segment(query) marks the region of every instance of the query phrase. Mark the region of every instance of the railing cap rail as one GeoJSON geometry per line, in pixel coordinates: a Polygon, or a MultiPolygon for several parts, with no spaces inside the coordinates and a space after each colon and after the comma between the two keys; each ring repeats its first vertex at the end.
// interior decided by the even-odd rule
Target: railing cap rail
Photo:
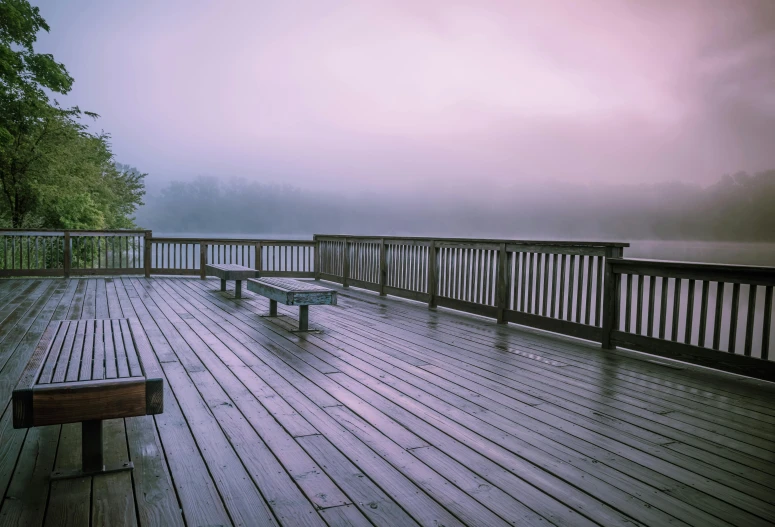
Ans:
{"type": "Polygon", "coordinates": [[[502,243],[524,245],[571,246],[594,247],[629,247],[630,243],[618,242],[569,241],[523,240],[501,239],[456,238],[448,237],[424,237],[402,236],[372,236],[341,234],[334,235],[328,234],[316,234],[312,237],[317,240],[319,238],[352,238],[382,240],[405,240],[455,242],[486,243],[502,243]]]}
{"type": "Polygon", "coordinates": [[[617,273],[674,277],[703,280],[748,283],[759,285],[775,285],[775,267],[728,264],[722,264],[660,260],[624,258],[608,258],[608,263],[612,266],[612,270],[617,273]]]}
{"type": "Polygon", "coordinates": [[[177,242],[186,243],[198,243],[205,242],[209,244],[225,243],[264,244],[303,244],[305,245],[314,244],[314,240],[292,240],[270,239],[243,239],[237,238],[233,239],[227,238],[186,237],[160,237],[152,236],[150,241],[155,242],[173,243],[177,242]]]}
{"type": "Polygon", "coordinates": [[[6,233],[24,235],[26,234],[33,235],[40,233],[44,233],[54,235],[59,234],[63,235],[67,232],[73,235],[84,234],[104,233],[107,234],[142,234],[149,231],[146,229],[108,229],[110,230],[92,229],[18,229],[2,228],[0,230],[0,234],[6,233]]]}

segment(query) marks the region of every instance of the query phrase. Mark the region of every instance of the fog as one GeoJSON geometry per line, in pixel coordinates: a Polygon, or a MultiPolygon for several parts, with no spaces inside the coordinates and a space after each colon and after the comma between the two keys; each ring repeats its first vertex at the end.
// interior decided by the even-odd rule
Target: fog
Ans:
{"type": "Polygon", "coordinates": [[[775,174],[775,170],[754,174],[738,173],[722,177],[712,185],[665,183],[633,185],[596,184],[583,185],[549,182],[541,188],[524,189],[517,184],[488,193],[466,193],[456,186],[441,187],[433,192],[367,192],[345,194],[329,191],[311,191],[291,186],[275,186],[237,179],[198,178],[192,181],[172,183],[158,192],[149,194],[136,219],[144,226],[165,233],[213,233],[235,235],[309,235],[313,233],[379,235],[421,235],[430,236],[616,240],[627,241],[646,239],[775,242],[775,174]]]}
{"type": "Polygon", "coordinates": [[[724,174],[761,172],[775,167],[775,6],[771,0],[726,0],[572,1],[494,0],[236,1],[211,2],[191,0],[106,2],[44,0],[36,3],[53,30],[40,36],[39,50],[53,52],[77,79],[73,91],[63,102],[102,114],[96,125],[111,132],[117,158],[148,173],[148,186],[156,193],[173,181],[192,181],[201,176],[269,185],[287,185],[346,201],[331,205],[333,227],[408,230],[400,213],[407,206],[420,221],[410,228],[436,231],[469,223],[471,231],[585,235],[606,216],[565,215],[554,220],[548,212],[588,207],[600,194],[624,185],[668,184],[709,187],[724,174]],[[539,196],[548,213],[491,217],[487,198],[527,196],[539,196]],[[381,223],[335,219],[366,207],[396,221],[381,223]],[[589,197],[573,205],[577,192],[589,197]]]}

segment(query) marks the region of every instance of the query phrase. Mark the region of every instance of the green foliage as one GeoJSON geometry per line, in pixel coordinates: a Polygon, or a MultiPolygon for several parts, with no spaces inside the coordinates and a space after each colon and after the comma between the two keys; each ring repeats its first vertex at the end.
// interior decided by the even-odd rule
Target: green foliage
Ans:
{"type": "Polygon", "coordinates": [[[132,215],[144,196],[143,174],[132,168],[115,164],[107,133],[92,134],[80,120],[82,115],[96,118],[97,114],[81,111],[78,107],[63,108],[55,101],[51,101],[46,91],[66,94],[74,83],[63,64],[57,63],[51,55],[34,53],[37,31],[49,29],[38,9],[25,0],[0,0],[0,222],[14,227],[79,228],[100,229],[133,227],[132,215]]]}

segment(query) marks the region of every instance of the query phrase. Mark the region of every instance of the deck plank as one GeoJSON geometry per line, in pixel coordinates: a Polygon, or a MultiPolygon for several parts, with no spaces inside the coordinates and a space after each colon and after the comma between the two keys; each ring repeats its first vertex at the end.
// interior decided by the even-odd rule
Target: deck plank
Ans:
{"type": "MultiPolygon", "coordinates": [[[[132,485],[132,474],[128,472],[120,472],[93,477],[92,492],[92,508],[91,519],[92,525],[109,526],[126,526],[131,527],[137,525],[137,518],[135,506],[135,498],[132,485]]],[[[103,422],[104,460],[107,465],[118,465],[129,461],[124,419],[111,419],[103,422]]]]}
{"type": "MultiPolygon", "coordinates": [[[[421,525],[461,525],[459,520],[423,491],[410,479],[382,458],[321,409],[332,405],[327,400],[322,408],[320,400],[316,403],[308,397],[311,393],[317,394],[319,390],[309,390],[310,386],[299,373],[289,369],[285,363],[272,362],[271,368],[278,368],[286,376],[268,374],[269,363],[265,369],[253,369],[256,373],[290,403],[298,413],[323,434],[339,449],[357,457],[361,469],[398,503],[421,525]],[[303,394],[297,388],[302,382],[306,386],[303,394]]],[[[239,328],[233,327],[233,332],[240,332],[239,328]]]]}
{"type": "MultiPolygon", "coordinates": [[[[83,526],[89,524],[91,504],[90,505],[92,477],[82,477],[78,478],[50,482],[50,495],[44,525],[53,527],[62,526],[83,526]]],[[[54,472],[64,472],[77,469],[81,466],[81,425],[77,423],[61,425],[61,433],[56,455],[54,472]]]]}
{"type": "MultiPolygon", "coordinates": [[[[455,364],[462,365],[464,371],[467,368],[480,374],[489,375],[492,380],[514,380],[513,385],[520,387],[520,391],[524,391],[526,384],[531,391],[529,393],[545,399],[556,404],[557,400],[556,395],[565,393],[562,384],[552,391],[546,390],[547,385],[555,387],[556,383],[548,384],[539,377],[532,384],[533,379],[521,375],[526,370],[542,375],[541,371],[527,360],[518,368],[493,361],[472,352],[457,350],[438,344],[424,348],[419,347],[405,340],[401,342],[401,347],[407,350],[417,349],[419,354],[427,353],[428,349],[439,350],[451,349],[439,364],[443,368],[450,369],[449,364],[455,364]],[[503,378],[510,371],[515,373],[515,376],[503,378]],[[467,362],[461,359],[470,358],[467,362]],[[483,374],[482,367],[486,368],[483,374]]],[[[640,418],[655,425],[654,420],[659,421],[660,424],[675,424],[670,422],[668,418],[660,415],[645,414],[635,408],[618,407],[604,409],[606,417],[621,417],[620,411],[625,411],[630,419],[640,418]]],[[[588,399],[590,408],[600,409],[600,397],[590,396],[586,398],[580,397],[584,394],[572,390],[566,397],[569,402],[578,401],[582,402],[588,399]]],[[[714,439],[735,446],[736,450],[747,448],[755,453],[766,454],[767,450],[763,452],[748,444],[736,442],[730,444],[732,440],[718,437],[714,439]]],[[[680,439],[685,440],[696,437],[699,443],[708,443],[699,437],[707,435],[704,431],[700,431],[694,436],[683,435],[680,439]]],[[[674,436],[680,434],[681,430],[667,427],[662,429],[660,433],[674,436]]],[[[359,331],[351,325],[347,325],[348,336],[359,331]]],[[[380,337],[364,332],[368,339],[376,340],[380,337]]],[[[455,368],[450,372],[456,376],[461,374],[461,370],[455,368]]],[[[608,398],[603,398],[602,401],[608,401],[608,398]]],[[[422,341],[418,337],[415,341],[422,341]]]]}
{"type": "MultiPolygon", "coordinates": [[[[589,432],[597,433],[601,428],[584,422],[579,423],[587,427],[589,431],[581,430],[577,427],[573,427],[573,418],[565,413],[559,415],[565,421],[547,420],[547,416],[541,414],[546,410],[553,409],[556,405],[542,405],[536,409],[514,401],[508,405],[503,404],[512,395],[503,384],[500,391],[474,384],[469,384],[465,373],[447,374],[447,371],[439,367],[430,367],[426,366],[422,369],[430,370],[430,374],[420,374],[423,383],[427,382],[439,384],[439,379],[445,378],[478,391],[489,399],[477,399],[479,404],[508,417],[507,408],[517,409],[520,413],[520,422],[525,422],[526,417],[529,422],[533,422],[537,419],[569,432],[576,437],[587,437],[587,440],[598,444],[609,445],[611,441],[591,436],[589,432]]],[[[606,436],[625,442],[628,446],[633,446],[652,454],[656,453],[671,462],[680,466],[682,463],[695,469],[697,468],[696,463],[670,454],[655,448],[652,443],[631,439],[628,435],[618,434],[610,434],[606,436]]],[[[723,478],[725,484],[730,484],[730,479],[737,481],[734,474],[720,474],[716,471],[709,470],[709,478],[723,478]]],[[[467,394],[458,390],[451,384],[440,384],[447,390],[460,395],[467,394]]],[[[747,475],[751,477],[759,475],[759,481],[766,482],[765,476],[748,471],[747,475]]],[[[392,356],[382,356],[384,360],[394,363],[392,356]]],[[[364,355],[360,357],[374,364],[373,360],[364,355]]],[[[348,333],[348,342],[353,343],[352,333],[348,333]]],[[[651,459],[648,463],[641,462],[648,466],[653,464],[651,459]]],[[[344,343],[340,342],[337,349],[341,349],[344,343]]],[[[419,371],[415,369],[412,373],[417,375],[419,371]]],[[[566,441],[561,442],[566,445],[570,443],[566,441]]],[[[434,360],[426,355],[429,361],[434,360]]],[[[536,422],[536,426],[540,426],[540,422],[536,422]]],[[[331,338],[337,338],[336,333],[331,338]]],[[[476,379],[481,383],[481,379],[476,379]]],[[[371,353],[375,353],[372,349],[371,353]]]]}
{"type": "MultiPolygon", "coordinates": [[[[606,523],[618,522],[623,519],[605,504],[606,499],[611,499],[611,494],[615,494],[618,490],[614,487],[608,486],[607,494],[601,490],[600,492],[603,497],[601,501],[590,500],[578,502],[577,505],[579,511],[584,511],[595,510],[606,523]]],[[[523,464],[521,472],[528,472],[532,470],[536,475],[533,481],[539,483],[547,478],[547,474],[523,464]]],[[[638,500],[632,498],[627,495],[622,495],[622,505],[627,506],[632,503],[638,503],[638,500]]],[[[640,513],[647,514],[658,515],[660,512],[643,507],[640,513]]],[[[484,437],[478,437],[470,436],[468,440],[474,442],[479,441],[488,442],[484,437]]],[[[562,485],[561,481],[556,481],[554,485],[562,485]]],[[[670,517],[663,517],[663,520],[671,521],[670,517]]],[[[328,382],[328,379],[323,379],[316,382],[328,382]]],[[[606,486],[603,482],[599,482],[599,485],[606,486]]],[[[571,495],[573,491],[569,490],[567,494],[571,495]]],[[[315,338],[313,335],[304,338],[315,338]]],[[[398,398],[394,394],[393,399],[398,398]]],[[[575,495],[577,499],[581,496],[575,495]]],[[[563,465],[558,465],[561,469],[563,465]]],[[[449,408],[444,409],[449,411],[449,408]]]]}
{"type": "MultiPolygon", "coordinates": [[[[579,524],[582,520],[583,522],[583,518],[578,517],[578,515],[574,515],[572,514],[574,520],[576,524],[579,524]]],[[[318,379],[322,378],[320,377],[322,376],[318,376],[318,379]]],[[[323,380],[325,380],[325,377],[323,377],[323,380]]],[[[420,445],[414,445],[417,446],[422,446],[420,445]]],[[[385,423],[383,420],[383,424],[385,423]]],[[[554,505],[556,506],[556,502],[554,505]]]]}
{"type": "MultiPolygon", "coordinates": [[[[168,383],[165,382],[164,393],[165,408],[163,413],[152,417],[156,422],[158,434],[177,496],[186,522],[195,525],[231,525],[232,521],[197,445],[187,422],[168,383]]],[[[122,281],[115,281],[116,292],[124,315],[132,315],[141,321],[160,361],[163,356],[169,361],[174,354],[170,346],[158,330],[150,331],[155,325],[137,296],[130,297],[122,281]]]]}
{"type": "Polygon", "coordinates": [[[39,526],[43,523],[49,491],[49,478],[54,464],[60,430],[60,426],[56,425],[30,429],[19,457],[13,480],[5,495],[0,514],[0,525],[16,525],[39,526]]]}
{"type": "MultiPolygon", "coordinates": [[[[0,280],[0,524],[51,525],[422,525],[604,525],[769,526],[775,519],[775,387],[690,366],[675,369],[648,362],[648,357],[626,351],[610,353],[588,343],[409,302],[336,286],[339,305],[314,308],[309,313],[320,333],[296,334],[296,309],[281,306],[277,319],[262,318],[269,301],[248,292],[239,301],[213,287],[216,281],[185,278],[97,278],[0,280]],[[48,472],[80,465],[80,426],[76,424],[21,430],[11,429],[10,392],[50,319],[138,318],[165,375],[165,413],[104,423],[106,461],[134,461],[134,472],[48,483],[48,472]]],[[[119,343],[84,353],[84,362],[112,357],[111,376],[130,370],[119,343]]],[[[51,376],[72,378],[78,372],[65,362],[52,365],[51,376]]],[[[82,333],[83,322],[73,324],[72,341],[82,333]]]]}
{"type": "Polygon", "coordinates": [[[134,464],[132,479],[137,507],[137,515],[141,526],[146,527],[157,525],[176,527],[183,526],[184,522],[155,425],[154,416],[144,416],[124,419],[131,460],[134,464]]]}
{"type": "MultiPolygon", "coordinates": [[[[308,497],[317,507],[324,508],[349,504],[348,500],[332,481],[326,477],[304,451],[249,391],[234,372],[233,368],[245,368],[244,364],[223,359],[230,355],[230,351],[196,318],[201,315],[188,306],[189,311],[184,311],[183,307],[174,301],[179,298],[174,291],[165,289],[167,296],[155,295],[156,303],[164,302],[176,310],[178,325],[184,322],[177,314],[185,315],[190,313],[185,322],[202,342],[197,342],[189,332],[186,339],[207,368],[212,377],[202,375],[198,372],[191,375],[198,378],[197,384],[203,397],[207,397],[214,393],[223,390],[222,404],[218,398],[209,403],[214,412],[235,405],[260,436],[259,442],[265,443],[308,497]],[[212,390],[204,389],[207,384],[213,386],[212,390]],[[201,346],[206,339],[208,347],[201,346]],[[213,384],[217,379],[218,385],[213,384]]],[[[316,434],[316,430],[308,425],[303,435],[316,434]]]]}
{"type": "MultiPolygon", "coordinates": [[[[745,491],[754,494],[758,493],[761,499],[765,499],[769,491],[764,488],[759,488],[751,485],[744,487],[745,491]]],[[[732,474],[720,474],[716,473],[715,477],[722,480],[724,483],[729,484],[728,479],[736,477],[732,474]]],[[[640,462],[647,466],[659,465],[658,461],[652,459],[648,459],[640,462]]],[[[719,493],[728,494],[727,489],[723,488],[710,489],[711,494],[719,493]]],[[[535,412],[539,410],[538,408],[534,409],[524,406],[522,412],[535,412]]],[[[592,455],[595,449],[594,447],[589,447],[585,450],[592,455]]],[[[696,497],[684,497],[689,501],[695,501],[696,497]]],[[[675,472],[673,465],[667,465],[671,472],[675,472]]],[[[662,464],[663,472],[669,472],[665,468],[666,464],[662,464]]],[[[705,483],[695,478],[694,478],[694,483],[705,483]]],[[[567,440],[562,440],[563,445],[569,444],[567,440]]],[[[648,452],[653,454],[653,448],[648,452]]],[[[562,436],[562,433],[558,432],[557,435],[562,436]]],[[[643,444],[640,448],[646,448],[643,444]]],[[[523,417],[520,421],[525,421],[523,417]]],[[[689,478],[693,478],[690,473],[689,478]]],[[[696,465],[695,462],[690,465],[696,465]]],[[[677,460],[673,459],[674,463],[677,460]]],[[[706,488],[705,491],[710,490],[706,488]]],[[[744,481],[742,484],[745,485],[744,481]]]]}

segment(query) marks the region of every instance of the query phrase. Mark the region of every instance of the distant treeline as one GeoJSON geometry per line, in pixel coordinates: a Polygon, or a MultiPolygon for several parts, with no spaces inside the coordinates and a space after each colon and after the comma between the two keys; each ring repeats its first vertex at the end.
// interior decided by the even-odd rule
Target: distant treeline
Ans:
{"type": "Polygon", "coordinates": [[[567,239],[674,239],[775,242],[775,169],[751,175],[743,172],[725,176],[709,187],[679,183],[640,185],[607,185],[583,186],[555,183],[522,188],[517,184],[490,193],[486,190],[462,196],[452,191],[419,192],[402,195],[371,192],[347,196],[239,180],[204,178],[172,183],[158,193],[147,197],[147,205],[138,211],[137,223],[160,232],[259,234],[299,234],[330,233],[567,239]]]}

